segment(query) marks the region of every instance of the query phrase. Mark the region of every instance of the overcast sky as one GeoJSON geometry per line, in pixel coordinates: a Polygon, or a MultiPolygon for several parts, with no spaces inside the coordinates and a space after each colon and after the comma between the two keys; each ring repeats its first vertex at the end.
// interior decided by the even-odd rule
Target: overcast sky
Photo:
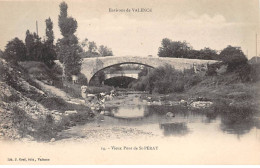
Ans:
{"type": "MultiPolygon", "coordinates": [[[[256,52],[255,41],[255,35],[258,31],[260,40],[259,21],[259,4],[258,0],[148,0],[80,0],[77,1],[66,1],[68,4],[68,14],[77,20],[78,24],[78,29],[76,33],[80,41],[87,38],[91,41],[95,41],[99,45],[104,44],[113,50],[114,55],[133,55],[138,56],[157,55],[160,44],[162,39],[167,37],[175,41],[186,41],[190,43],[194,49],[201,49],[205,47],[209,47],[220,51],[228,45],[241,46],[246,55],[248,50],[249,57],[254,56],[256,52]],[[116,9],[151,8],[152,12],[143,13],[129,12],[109,12],[109,8],[116,9]]],[[[45,19],[49,17],[54,21],[54,31],[56,39],[61,37],[58,25],[59,5],[60,1],[18,1],[14,2],[6,1],[0,3],[0,49],[3,50],[8,41],[15,37],[25,40],[25,33],[27,29],[34,32],[36,30],[35,22],[38,21],[39,29],[39,34],[41,37],[45,36],[45,19]]],[[[260,44],[257,51],[260,55],[260,44]]]]}

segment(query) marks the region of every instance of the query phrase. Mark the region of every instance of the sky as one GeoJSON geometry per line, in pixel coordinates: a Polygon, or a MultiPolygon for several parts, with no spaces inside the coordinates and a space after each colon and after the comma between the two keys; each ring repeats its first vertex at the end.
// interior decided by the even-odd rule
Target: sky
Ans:
{"type": "MultiPolygon", "coordinates": [[[[105,45],[112,49],[115,56],[124,56],[128,55],[137,56],[145,56],[150,55],[157,56],[160,45],[163,38],[168,38],[174,41],[185,41],[191,44],[194,49],[201,49],[207,47],[220,51],[228,45],[239,46],[249,58],[256,55],[256,33],[258,33],[258,43],[260,43],[259,6],[259,0],[83,0],[66,1],[68,8],[68,15],[76,19],[78,23],[78,28],[76,34],[80,41],[86,38],[90,41],[94,41],[99,45],[105,45]],[[145,8],[151,10],[151,12],[133,12],[131,8],[145,8]],[[114,9],[130,9],[130,12],[109,12],[109,8],[114,9]]],[[[32,32],[36,32],[36,20],[38,21],[39,31],[39,36],[45,37],[45,19],[50,17],[54,24],[54,30],[55,40],[62,37],[58,26],[59,4],[63,1],[51,1],[47,0],[35,1],[18,1],[0,1],[0,49],[4,50],[6,43],[16,36],[24,41],[27,28],[32,32]]],[[[258,46],[258,56],[260,53],[260,44],[258,46]]]]}

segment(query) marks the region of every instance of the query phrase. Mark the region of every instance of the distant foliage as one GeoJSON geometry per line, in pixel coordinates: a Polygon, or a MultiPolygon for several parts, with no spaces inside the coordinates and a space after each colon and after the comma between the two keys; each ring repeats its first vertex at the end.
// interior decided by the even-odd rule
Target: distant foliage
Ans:
{"type": "Polygon", "coordinates": [[[70,17],[67,16],[67,11],[68,7],[66,3],[62,2],[60,5],[59,25],[61,33],[63,36],[63,38],[58,40],[57,44],[58,50],[58,59],[64,64],[65,68],[65,74],[68,78],[72,75],[77,75],[80,73],[81,67],[81,62],[82,60],[79,53],[81,52],[81,48],[78,44],[78,38],[73,34],[76,32],[77,28],[77,22],[74,18],[70,17]]]}
{"type": "Polygon", "coordinates": [[[22,61],[26,60],[26,49],[25,45],[22,40],[21,40],[16,37],[17,38],[15,38],[7,43],[3,56],[7,61],[17,63],[18,61],[22,61]]]}
{"type": "Polygon", "coordinates": [[[167,38],[164,38],[161,43],[161,47],[159,47],[158,56],[161,57],[183,58],[196,59],[219,60],[217,59],[219,59],[218,55],[216,51],[209,48],[205,48],[200,50],[194,50],[190,44],[185,41],[184,42],[178,41],[173,41],[167,38]]]}
{"type": "Polygon", "coordinates": [[[98,50],[100,55],[103,56],[113,56],[113,54],[112,50],[107,47],[108,46],[101,45],[98,50]]]}
{"type": "Polygon", "coordinates": [[[235,70],[236,68],[237,67],[242,64],[246,64],[248,60],[245,55],[242,51],[240,47],[233,47],[229,45],[224,49],[221,51],[220,56],[221,60],[228,65],[228,69],[227,69],[229,72],[235,70]]]}
{"type": "Polygon", "coordinates": [[[113,53],[111,49],[106,46],[102,45],[98,47],[96,43],[93,41],[88,41],[87,37],[86,39],[84,39],[81,43],[82,50],[81,57],[84,58],[98,57],[113,56],[113,53]]]}
{"type": "Polygon", "coordinates": [[[158,53],[159,57],[169,57],[182,58],[186,58],[188,57],[188,53],[192,48],[189,44],[184,41],[184,42],[177,41],[173,41],[167,38],[164,38],[161,43],[162,46],[159,48],[159,52],[158,53]]]}

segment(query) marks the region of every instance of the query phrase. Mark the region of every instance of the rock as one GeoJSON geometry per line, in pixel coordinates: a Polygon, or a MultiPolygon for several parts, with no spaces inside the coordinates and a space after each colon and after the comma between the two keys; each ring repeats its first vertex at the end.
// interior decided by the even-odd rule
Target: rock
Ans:
{"type": "Polygon", "coordinates": [[[153,101],[152,104],[155,105],[162,105],[161,101],[153,101]]]}
{"type": "Polygon", "coordinates": [[[143,100],[142,99],[143,103],[147,103],[147,100],[143,100]]]}
{"type": "Polygon", "coordinates": [[[206,108],[210,107],[213,103],[209,101],[194,101],[196,102],[192,102],[190,105],[191,107],[196,108],[206,108]]]}
{"type": "Polygon", "coordinates": [[[73,114],[77,114],[77,111],[75,110],[71,111],[65,111],[65,115],[68,114],[66,115],[73,114]]]}
{"type": "Polygon", "coordinates": [[[63,118],[59,115],[53,115],[53,119],[56,121],[59,121],[63,118]]]}
{"type": "Polygon", "coordinates": [[[188,102],[184,100],[181,100],[180,103],[182,105],[187,106],[188,102]]]}
{"type": "Polygon", "coordinates": [[[167,112],[166,115],[166,117],[173,118],[171,117],[175,117],[175,115],[171,112],[167,112]]]}
{"type": "Polygon", "coordinates": [[[110,116],[110,112],[108,111],[104,111],[104,115],[108,116],[109,114],[110,116]]]}
{"type": "Polygon", "coordinates": [[[53,138],[49,141],[52,142],[56,141],[55,140],[55,138],[53,138]]]}
{"type": "Polygon", "coordinates": [[[81,104],[85,104],[85,100],[80,100],[82,99],[78,100],[81,104]]]}

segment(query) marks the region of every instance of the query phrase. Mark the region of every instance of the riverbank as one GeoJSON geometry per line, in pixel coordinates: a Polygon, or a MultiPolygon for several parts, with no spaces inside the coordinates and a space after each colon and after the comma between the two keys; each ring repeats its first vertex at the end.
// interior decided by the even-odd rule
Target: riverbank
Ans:
{"type": "MultiPolygon", "coordinates": [[[[30,72],[19,65],[11,64],[6,62],[2,59],[0,59],[0,71],[1,75],[0,82],[0,139],[5,140],[17,140],[40,141],[53,141],[57,140],[57,133],[77,124],[85,123],[93,119],[93,114],[90,108],[83,102],[79,99],[73,98],[61,90],[36,79],[30,72]]],[[[37,66],[37,72],[44,75],[48,79],[53,79],[44,71],[46,67],[41,62],[35,65],[41,64],[43,66],[37,66]]]]}
{"type": "Polygon", "coordinates": [[[229,74],[221,76],[211,76],[205,77],[205,79],[196,85],[190,88],[185,89],[183,92],[178,92],[167,94],[158,94],[154,93],[149,95],[143,95],[142,98],[152,104],[156,104],[160,102],[167,105],[177,105],[179,104],[188,106],[195,102],[212,102],[211,107],[218,111],[228,111],[228,108],[233,109],[231,108],[242,109],[249,109],[252,111],[259,112],[260,102],[260,82],[232,82],[232,76],[234,79],[234,74],[229,74]]]}

